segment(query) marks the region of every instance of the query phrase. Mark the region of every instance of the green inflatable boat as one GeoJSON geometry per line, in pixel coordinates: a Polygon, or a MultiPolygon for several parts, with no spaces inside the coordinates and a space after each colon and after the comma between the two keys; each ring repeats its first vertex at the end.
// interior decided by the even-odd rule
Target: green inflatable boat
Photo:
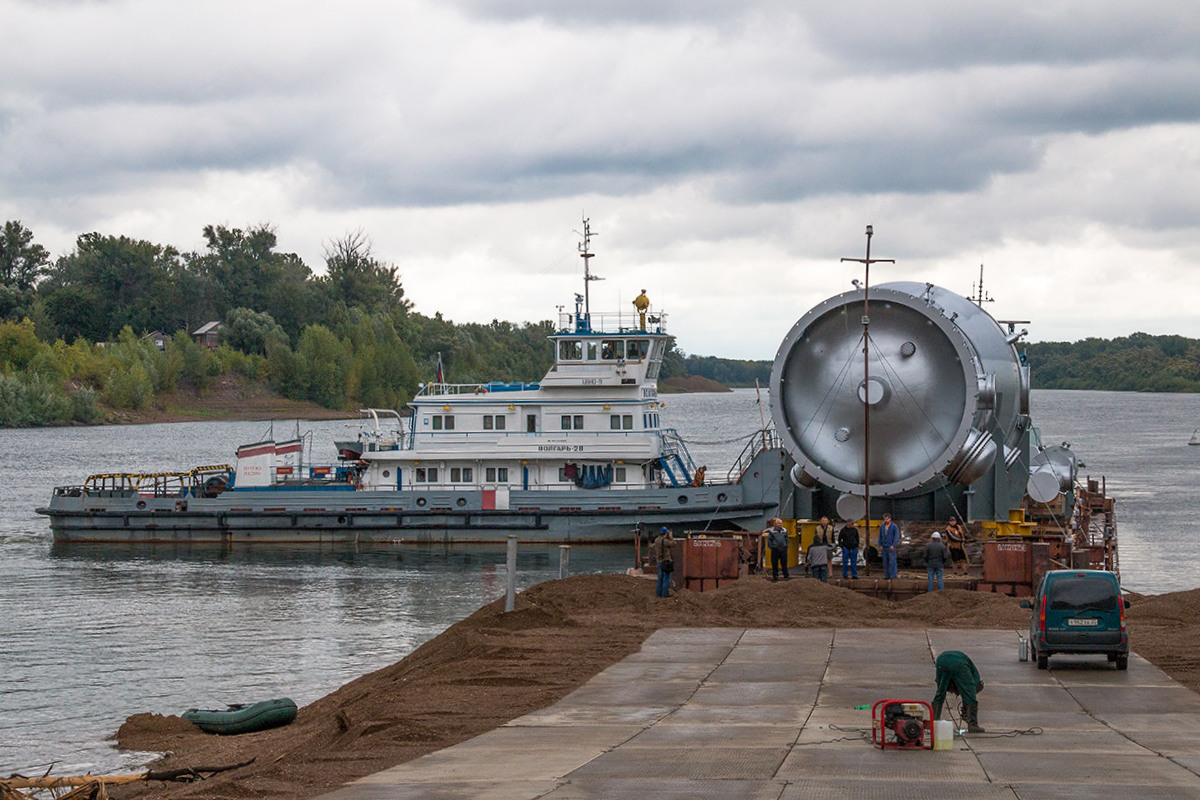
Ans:
{"type": "Polygon", "coordinates": [[[297,714],[297,705],[290,698],[281,698],[250,704],[240,704],[230,705],[224,710],[212,710],[190,709],[182,714],[182,718],[195,724],[205,732],[226,735],[231,735],[263,730],[288,724],[294,720],[297,714]]]}

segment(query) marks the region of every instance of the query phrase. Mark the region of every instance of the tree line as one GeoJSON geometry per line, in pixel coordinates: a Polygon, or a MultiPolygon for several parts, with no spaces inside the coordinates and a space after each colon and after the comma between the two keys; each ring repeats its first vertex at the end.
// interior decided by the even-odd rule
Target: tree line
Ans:
{"type": "MultiPolygon", "coordinates": [[[[219,375],[232,374],[267,384],[285,397],[348,410],[364,406],[402,408],[434,373],[440,355],[449,382],[538,381],[553,361],[546,335],[554,331],[551,322],[460,324],[415,312],[405,295],[397,267],[378,260],[361,230],[330,241],[323,252],[324,274],[317,274],[296,254],[279,252],[275,228],[265,224],[244,229],[210,225],[202,229],[204,248],[190,253],[154,242],[92,232],[78,236],[72,250],[54,260],[20,221],[7,221],[0,233],[0,427],[100,421],[108,408],[138,410],[181,388],[203,393],[219,375]],[[190,333],[209,321],[222,321],[218,348],[199,345],[190,333]],[[147,334],[157,331],[166,334],[161,349],[147,334]]],[[[1035,388],[1200,392],[1200,340],[1136,333],[1126,338],[1023,344],[1035,388]]],[[[699,375],[730,386],[768,385],[772,361],[687,355],[672,341],[660,376],[699,375]]]]}
{"type": "MultiPolygon", "coordinates": [[[[1112,339],[1090,338],[1075,342],[1045,342],[1024,344],[1019,347],[1031,369],[1031,384],[1036,389],[1049,389],[1160,392],[1200,392],[1200,340],[1174,335],[1152,335],[1140,332],[1112,339]]],[[[763,387],[768,384],[773,362],[736,360],[713,357],[687,356],[684,362],[687,372],[715,380],[729,386],[752,386],[756,378],[763,387]]]]}
{"type": "Polygon", "coordinates": [[[233,374],[264,382],[286,397],[318,403],[329,408],[402,407],[434,373],[440,355],[448,381],[538,380],[549,367],[553,356],[545,336],[552,331],[551,322],[462,324],[413,312],[395,267],[375,258],[368,238],[360,231],[329,242],[323,254],[325,273],[318,276],[297,254],[279,252],[275,229],[266,224],[245,229],[209,225],[203,229],[205,249],[195,252],[130,237],[88,233],[78,236],[72,250],[54,260],[20,221],[7,221],[0,236],[0,427],[99,421],[107,408],[138,410],[181,388],[203,393],[218,375],[233,374]],[[213,350],[196,342],[191,333],[209,321],[221,321],[219,346],[213,350]],[[165,333],[162,349],[147,333],[165,333]]]}

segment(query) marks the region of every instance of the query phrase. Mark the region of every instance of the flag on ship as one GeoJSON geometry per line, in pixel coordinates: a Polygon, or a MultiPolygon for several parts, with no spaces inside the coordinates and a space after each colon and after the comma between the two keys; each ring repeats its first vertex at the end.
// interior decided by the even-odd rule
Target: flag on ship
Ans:
{"type": "Polygon", "coordinates": [[[440,384],[445,383],[444,376],[444,369],[441,355],[439,351],[438,356],[435,383],[440,384]]]}

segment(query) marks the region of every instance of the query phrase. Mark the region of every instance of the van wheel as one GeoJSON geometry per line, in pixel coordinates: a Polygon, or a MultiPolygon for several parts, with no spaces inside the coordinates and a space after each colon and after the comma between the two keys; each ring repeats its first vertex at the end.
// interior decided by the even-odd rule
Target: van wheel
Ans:
{"type": "Polygon", "coordinates": [[[1118,655],[1116,659],[1116,668],[1119,670],[1127,670],[1128,666],[1128,655],[1118,655]]]}
{"type": "Polygon", "coordinates": [[[1036,655],[1037,667],[1039,669],[1044,670],[1048,668],[1048,655],[1046,654],[1039,653],[1036,655]]]}

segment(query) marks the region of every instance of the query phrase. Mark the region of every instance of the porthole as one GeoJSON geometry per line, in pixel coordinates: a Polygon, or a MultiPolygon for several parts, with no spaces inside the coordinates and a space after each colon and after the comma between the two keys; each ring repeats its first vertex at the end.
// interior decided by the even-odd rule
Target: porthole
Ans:
{"type": "Polygon", "coordinates": [[[385,468],[382,472],[382,477],[386,479],[390,477],[390,471],[386,469],[385,468]]]}
{"type": "Polygon", "coordinates": [[[137,509],[141,510],[145,510],[147,503],[143,500],[139,500],[136,504],[137,509]]]}
{"type": "Polygon", "coordinates": [[[345,524],[347,518],[344,516],[338,516],[337,520],[339,524],[345,524]]]}
{"type": "Polygon", "coordinates": [[[724,493],[718,493],[717,498],[718,502],[723,503],[727,500],[727,495],[724,493]]]}
{"type": "Polygon", "coordinates": [[[459,497],[456,501],[457,506],[461,507],[465,507],[467,505],[467,501],[464,497],[459,497]]]}
{"type": "Polygon", "coordinates": [[[685,495],[680,495],[677,499],[678,504],[682,505],[686,505],[688,502],[688,497],[685,495]]]}
{"type": "Polygon", "coordinates": [[[416,501],[417,506],[422,507],[426,506],[426,499],[423,497],[419,497],[416,501]]]}

